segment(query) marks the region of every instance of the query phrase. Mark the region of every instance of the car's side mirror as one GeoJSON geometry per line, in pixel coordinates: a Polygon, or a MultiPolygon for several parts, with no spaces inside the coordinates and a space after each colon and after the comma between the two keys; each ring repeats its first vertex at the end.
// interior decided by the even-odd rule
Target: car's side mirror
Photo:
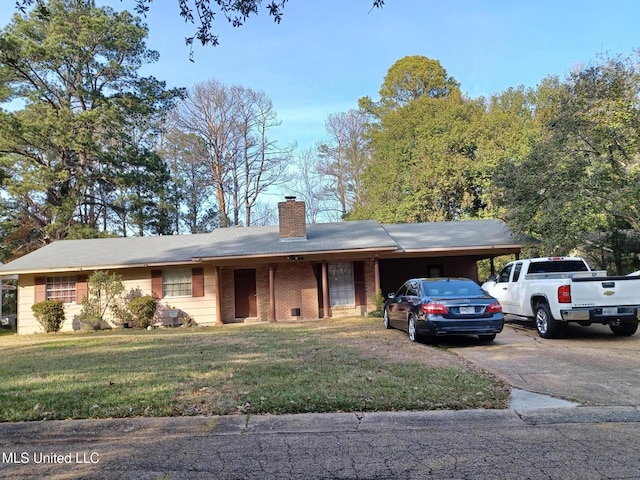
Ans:
{"type": "Polygon", "coordinates": [[[497,282],[497,277],[495,275],[491,275],[489,276],[488,276],[486,281],[489,282],[497,282]]]}

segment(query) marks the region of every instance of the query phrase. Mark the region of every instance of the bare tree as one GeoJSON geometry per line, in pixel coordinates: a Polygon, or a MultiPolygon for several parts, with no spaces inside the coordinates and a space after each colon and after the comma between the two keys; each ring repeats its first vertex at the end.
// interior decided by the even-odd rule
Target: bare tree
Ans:
{"type": "Polygon", "coordinates": [[[236,155],[237,141],[237,134],[234,99],[231,90],[216,80],[211,80],[196,85],[189,90],[185,99],[177,107],[175,119],[177,127],[185,133],[189,133],[195,135],[201,139],[206,147],[207,153],[205,161],[213,184],[220,218],[220,227],[226,227],[230,225],[227,204],[227,194],[233,182],[231,166],[232,160],[236,155]]]}
{"type": "Polygon", "coordinates": [[[180,234],[183,224],[189,233],[199,233],[211,231],[217,226],[218,213],[214,199],[214,189],[206,162],[207,154],[207,147],[201,137],[190,133],[184,133],[177,129],[169,127],[159,148],[161,154],[169,166],[176,186],[175,209],[178,213],[175,220],[174,231],[180,234]]]}
{"type": "Polygon", "coordinates": [[[266,203],[258,202],[253,206],[252,213],[252,225],[256,226],[260,226],[277,225],[278,221],[278,215],[277,208],[273,205],[266,203]]]}
{"type": "Polygon", "coordinates": [[[292,170],[290,175],[292,180],[288,185],[289,192],[294,194],[306,204],[306,218],[308,223],[318,223],[322,217],[327,218],[329,212],[333,210],[330,205],[328,177],[320,172],[320,160],[318,156],[318,152],[319,146],[302,149],[294,158],[292,165],[292,170]]]}
{"type": "Polygon", "coordinates": [[[241,224],[241,216],[244,212],[244,225],[251,226],[251,212],[261,193],[285,179],[286,161],[290,156],[289,149],[277,149],[276,142],[269,139],[267,135],[269,129],[279,124],[271,101],[265,93],[238,86],[228,87],[214,80],[195,85],[188,93],[187,97],[176,110],[176,125],[182,132],[198,137],[206,147],[206,163],[214,189],[221,227],[241,224]]]}
{"type": "Polygon", "coordinates": [[[240,136],[242,140],[242,158],[238,160],[242,163],[242,200],[245,216],[245,225],[249,226],[252,222],[251,218],[252,210],[255,205],[260,194],[264,192],[269,188],[286,180],[286,166],[291,157],[291,148],[280,149],[276,146],[276,141],[270,140],[267,135],[270,128],[280,125],[270,99],[264,92],[247,89],[243,89],[240,93],[239,114],[240,136]]]}
{"type": "Polygon", "coordinates": [[[362,176],[366,165],[370,157],[369,147],[365,134],[368,123],[366,114],[357,110],[351,110],[347,112],[328,115],[325,125],[330,141],[317,147],[322,159],[320,171],[331,179],[329,190],[331,194],[339,204],[341,217],[345,217],[351,208],[363,204],[363,191],[362,176]]]}

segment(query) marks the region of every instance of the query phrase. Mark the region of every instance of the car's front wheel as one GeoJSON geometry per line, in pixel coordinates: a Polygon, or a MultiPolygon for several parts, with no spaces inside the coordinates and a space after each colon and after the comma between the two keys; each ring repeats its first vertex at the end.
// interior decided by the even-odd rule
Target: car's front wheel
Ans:
{"type": "Polygon", "coordinates": [[[385,328],[387,329],[391,329],[392,327],[390,322],[388,308],[384,308],[383,313],[383,323],[385,328]]]}
{"type": "Polygon", "coordinates": [[[408,332],[410,341],[413,342],[417,341],[418,337],[418,335],[416,329],[416,323],[414,315],[410,315],[408,321],[408,332]]]}

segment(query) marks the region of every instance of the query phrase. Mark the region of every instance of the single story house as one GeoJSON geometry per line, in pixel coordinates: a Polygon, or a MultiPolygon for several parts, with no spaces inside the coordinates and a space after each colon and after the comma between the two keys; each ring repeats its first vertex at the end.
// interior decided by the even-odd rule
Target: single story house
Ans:
{"type": "Polygon", "coordinates": [[[335,223],[305,224],[305,203],[288,196],[285,201],[279,203],[279,225],[222,228],[206,234],[73,240],[57,241],[0,267],[1,278],[18,275],[18,333],[25,334],[43,331],[30,309],[33,303],[54,298],[64,300],[66,320],[61,330],[77,329],[78,322],[71,321],[80,312],[82,298],[87,295],[87,281],[92,272],[102,270],[121,274],[127,291],[138,288],[143,294],[151,294],[160,302],[188,315],[200,326],[243,321],[270,321],[363,315],[376,308],[376,293],[394,291],[408,278],[415,276],[464,276],[477,280],[477,260],[509,254],[518,255],[521,249],[501,220],[487,220],[410,224],[381,224],[375,221],[352,221],[335,223]]]}

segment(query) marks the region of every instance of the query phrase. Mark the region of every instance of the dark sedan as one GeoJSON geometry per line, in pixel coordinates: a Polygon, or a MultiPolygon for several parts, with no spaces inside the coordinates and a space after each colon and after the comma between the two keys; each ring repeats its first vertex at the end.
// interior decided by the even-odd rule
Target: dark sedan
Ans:
{"type": "Polygon", "coordinates": [[[407,281],[396,293],[389,294],[384,307],[384,324],[386,328],[397,328],[408,332],[411,341],[415,341],[422,336],[477,335],[481,340],[489,342],[495,340],[496,334],[502,331],[504,324],[504,319],[501,306],[497,300],[486,293],[478,284],[467,278],[415,278],[407,281]]]}

